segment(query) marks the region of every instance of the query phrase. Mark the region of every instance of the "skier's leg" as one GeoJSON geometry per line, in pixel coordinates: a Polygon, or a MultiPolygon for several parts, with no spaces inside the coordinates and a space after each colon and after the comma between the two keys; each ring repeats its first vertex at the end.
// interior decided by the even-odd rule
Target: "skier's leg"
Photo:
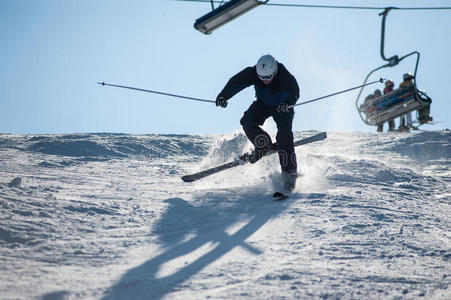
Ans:
{"type": "Polygon", "coordinates": [[[293,142],[292,123],[294,115],[294,112],[284,113],[280,113],[276,111],[273,114],[274,121],[276,122],[278,131],[276,138],[278,146],[279,161],[281,166],[282,172],[292,172],[297,170],[297,163],[295,151],[293,142]]]}
{"type": "Polygon", "coordinates": [[[294,147],[292,128],[292,123],[294,115],[294,111],[287,113],[280,113],[276,111],[273,113],[273,117],[277,125],[278,130],[276,138],[277,139],[279,159],[281,167],[282,173],[282,178],[285,190],[291,191],[294,190],[296,184],[297,174],[297,160],[294,147]]]}
{"type": "Polygon", "coordinates": [[[412,116],[411,112],[407,112],[406,115],[407,128],[410,129],[415,129],[415,126],[414,128],[412,120],[412,116]]]}
{"type": "Polygon", "coordinates": [[[393,131],[395,128],[395,121],[392,119],[388,121],[389,125],[389,127],[388,131],[393,131]]]}
{"type": "Polygon", "coordinates": [[[244,114],[240,122],[246,135],[251,142],[255,146],[256,150],[261,150],[266,151],[270,147],[272,143],[269,134],[264,131],[260,126],[262,126],[267,118],[270,116],[270,111],[268,107],[258,101],[254,101],[249,108],[244,114]]]}

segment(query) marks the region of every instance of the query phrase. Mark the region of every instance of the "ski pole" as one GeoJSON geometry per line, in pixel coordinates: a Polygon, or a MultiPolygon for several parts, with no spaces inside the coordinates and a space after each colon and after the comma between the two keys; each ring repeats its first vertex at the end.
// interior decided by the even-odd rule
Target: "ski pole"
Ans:
{"type": "Polygon", "coordinates": [[[381,78],[380,79],[372,82],[361,85],[344,90],[330,94],[317,98],[299,103],[289,106],[289,108],[293,108],[293,107],[302,105],[317,101],[322,99],[330,97],[343,93],[347,92],[370,85],[377,83],[383,83],[385,79],[381,78]]]}
{"type": "Polygon", "coordinates": [[[197,101],[204,102],[215,103],[215,101],[211,100],[197,98],[180,95],[163,92],[145,89],[127,86],[112,84],[107,83],[103,82],[96,82],[99,84],[103,86],[108,86],[133,90],[145,92],[158,94],[168,96],[180,98],[197,101]]]}

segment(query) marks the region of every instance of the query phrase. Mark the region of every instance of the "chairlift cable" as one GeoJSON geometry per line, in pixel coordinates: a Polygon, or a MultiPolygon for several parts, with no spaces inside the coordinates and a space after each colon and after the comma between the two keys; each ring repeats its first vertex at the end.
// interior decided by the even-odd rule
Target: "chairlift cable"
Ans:
{"type": "MultiPolygon", "coordinates": [[[[345,9],[366,10],[382,10],[386,8],[386,7],[359,6],[347,6],[325,5],[301,4],[277,3],[270,3],[265,2],[260,4],[269,6],[288,7],[311,8],[316,8],[339,9],[345,9]]],[[[392,7],[393,9],[402,10],[451,10],[451,7],[392,7]]],[[[176,0],[174,1],[192,2],[211,3],[218,3],[220,4],[224,1],[212,0],[176,0]]]]}
{"type": "MultiPolygon", "coordinates": [[[[265,3],[265,5],[273,6],[288,7],[312,8],[317,8],[340,9],[345,9],[368,10],[381,10],[386,8],[387,7],[382,7],[360,6],[345,6],[323,5],[319,5],[299,4],[295,4],[273,3],[265,3]]],[[[392,9],[403,10],[450,10],[451,8],[451,7],[392,7],[392,9]]]]}

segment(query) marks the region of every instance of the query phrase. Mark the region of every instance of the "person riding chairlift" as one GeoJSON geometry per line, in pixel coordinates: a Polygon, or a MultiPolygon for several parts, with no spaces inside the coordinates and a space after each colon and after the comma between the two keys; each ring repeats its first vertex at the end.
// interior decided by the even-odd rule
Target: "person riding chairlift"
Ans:
{"type": "MultiPolygon", "coordinates": [[[[407,112],[406,114],[401,116],[400,119],[399,130],[402,131],[407,131],[411,129],[416,129],[413,125],[411,112],[407,112]],[[406,123],[407,120],[407,125],[406,123]]],[[[409,73],[405,73],[403,76],[403,81],[399,86],[399,88],[403,88],[413,84],[412,80],[415,79],[413,75],[409,73]]]]}
{"type": "MultiPolygon", "coordinates": [[[[392,80],[388,80],[386,81],[385,82],[385,87],[383,91],[384,95],[393,91],[394,89],[394,83],[392,80]]],[[[388,131],[393,131],[395,127],[395,123],[394,119],[390,119],[388,122],[388,127],[389,125],[388,131]]],[[[382,132],[383,130],[383,123],[378,125],[378,132],[382,132]],[[379,127],[380,125],[380,129],[379,127]]]]}

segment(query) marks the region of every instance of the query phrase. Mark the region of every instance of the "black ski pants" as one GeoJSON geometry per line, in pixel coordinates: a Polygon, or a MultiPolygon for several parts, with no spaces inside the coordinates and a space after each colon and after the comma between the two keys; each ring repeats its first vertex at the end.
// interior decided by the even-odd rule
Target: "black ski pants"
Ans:
{"type": "Polygon", "coordinates": [[[292,124],[294,116],[294,110],[292,109],[288,113],[277,112],[276,108],[267,106],[260,101],[256,100],[251,105],[245,113],[240,122],[248,139],[252,142],[256,149],[266,149],[272,142],[268,133],[261,128],[267,118],[272,117],[277,126],[277,130],[276,140],[278,147],[278,154],[282,172],[293,172],[297,170],[297,162],[293,142],[292,124]]]}

